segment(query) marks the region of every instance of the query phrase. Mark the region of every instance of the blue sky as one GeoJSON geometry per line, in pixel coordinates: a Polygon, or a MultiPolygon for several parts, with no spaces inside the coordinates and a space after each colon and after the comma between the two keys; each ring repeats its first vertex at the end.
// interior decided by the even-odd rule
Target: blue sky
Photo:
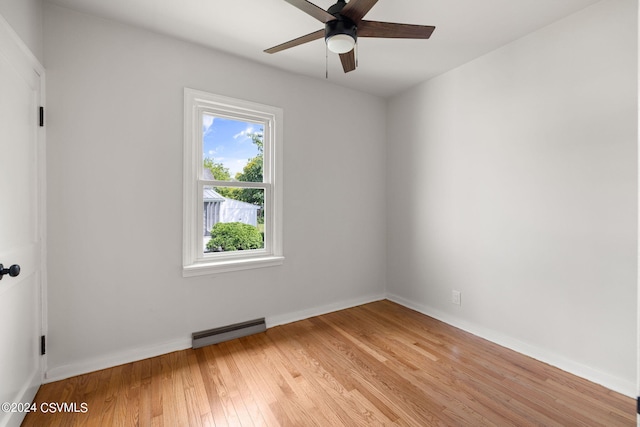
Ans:
{"type": "Polygon", "coordinates": [[[234,177],[237,172],[241,172],[249,159],[256,156],[258,152],[257,148],[248,135],[251,133],[263,133],[263,125],[259,124],[222,118],[204,114],[203,117],[203,153],[204,157],[213,158],[215,162],[223,163],[225,167],[229,169],[231,177],[234,177]]]}

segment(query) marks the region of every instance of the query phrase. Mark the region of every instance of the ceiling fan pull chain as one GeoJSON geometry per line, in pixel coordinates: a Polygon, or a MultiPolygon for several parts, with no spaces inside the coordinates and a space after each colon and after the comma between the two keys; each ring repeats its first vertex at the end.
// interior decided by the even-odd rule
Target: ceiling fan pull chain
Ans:
{"type": "Polygon", "coordinates": [[[328,48],[326,44],[325,45],[325,78],[328,79],[328,48]]]}
{"type": "Polygon", "coordinates": [[[359,51],[358,46],[358,42],[356,39],[355,50],[355,66],[357,69],[358,65],[359,51]]]}

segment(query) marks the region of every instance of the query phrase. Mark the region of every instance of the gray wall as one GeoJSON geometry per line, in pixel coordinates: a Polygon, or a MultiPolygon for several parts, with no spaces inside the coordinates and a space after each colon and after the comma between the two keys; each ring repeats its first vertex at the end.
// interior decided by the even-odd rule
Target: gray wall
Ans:
{"type": "Polygon", "coordinates": [[[42,0],[0,0],[0,14],[10,25],[20,38],[40,62],[43,62],[43,9],[42,0]]]}
{"type": "Polygon", "coordinates": [[[163,36],[49,5],[45,7],[45,65],[47,69],[48,127],[49,348],[48,378],[55,378],[190,346],[191,332],[264,316],[271,325],[384,297],[385,265],[385,102],[379,98],[277,70],[163,36]],[[284,247],[286,259],[283,266],[188,279],[181,276],[182,220],[183,90],[184,86],[284,108],[284,247]]]}
{"type": "Polygon", "coordinates": [[[391,298],[486,337],[634,396],[636,376],[637,160],[637,13],[635,0],[611,0],[597,4],[391,99],[388,109],[388,264],[387,290],[391,298]],[[451,294],[454,289],[462,292],[462,306],[452,305],[451,294]]]}

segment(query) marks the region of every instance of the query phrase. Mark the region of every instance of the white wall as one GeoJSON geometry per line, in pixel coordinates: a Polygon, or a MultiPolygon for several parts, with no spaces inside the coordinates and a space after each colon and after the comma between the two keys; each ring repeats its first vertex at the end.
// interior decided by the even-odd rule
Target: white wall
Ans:
{"type": "Polygon", "coordinates": [[[273,324],[384,297],[385,275],[385,103],[379,98],[280,71],[180,41],[49,5],[45,7],[45,61],[48,83],[48,199],[49,265],[48,375],[49,380],[190,346],[191,332],[264,316],[273,324]],[[284,232],[285,265],[278,267],[189,279],[181,277],[182,199],[183,90],[185,86],[284,108],[285,213],[284,232]]]}
{"type": "Polygon", "coordinates": [[[43,63],[43,11],[42,0],[0,0],[0,14],[10,25],[39,61],[43,63]]]}
{"type": "Polygon", "coordinates": [[[633,396],[636,377],[637,100],[637,6],[634,0],[609,0],[597,4],[393,98],[388,105],[388,290],[390,298],[633,396]],[[462,291],[462,306],[450,303],[452,289],[462,291]]]}

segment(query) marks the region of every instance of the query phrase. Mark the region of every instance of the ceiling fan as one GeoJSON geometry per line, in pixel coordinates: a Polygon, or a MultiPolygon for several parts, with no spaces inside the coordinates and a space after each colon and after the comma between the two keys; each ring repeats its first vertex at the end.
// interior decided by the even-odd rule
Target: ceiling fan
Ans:
{"type": "Polygon", "coordinates": [[[263,51],[271,54],[324,37],[328,49],[334,53],[338,53],[345,73],[356,70],[356,62],[354,48],[358,37],[422,39],[428,39],[435,30],[435,26],[428,26],[392,23],[364,20],[363,18],[379,0],[351,0],[347,3],[343,0],[339,0],[326,11],[307,0],[284,0],[325,24],[325,28],[289,41],[263,51]]]}

